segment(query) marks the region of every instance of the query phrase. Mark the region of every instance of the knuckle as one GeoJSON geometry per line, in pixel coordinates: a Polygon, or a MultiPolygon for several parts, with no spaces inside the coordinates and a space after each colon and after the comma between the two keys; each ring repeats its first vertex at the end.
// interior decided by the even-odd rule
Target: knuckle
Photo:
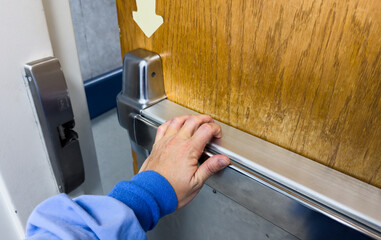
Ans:
{"type": "Polygon", "coordinates": [[[204,123],[200,128],[204,131],[205,131],[209,133],[213,132],[213,130],[214,130],[212,125],[208,123],[204,123]]]}
{"type": "Polygon", "coordinates": [[[171,124],[179,124],[181,122],[181,118],[180,117],[176,117],[171,120],[171,124]]]}
{"type": "Polygon", "coordinates": [[[170,124],[176,123],[178,121],[178,117],[174,117],[176,118],[172,118],[170,121],[170,124]]]}
{"type": "Polygon", "coordinates": [[[203,118],[207,121],[211,121],[212,119],[212,117],[208,115],[202,115],[203,118]]]}
{"type": "Polygon", "coordinates": [[[196,116],[192,116],[190,119],[191,122],[197,125],[201,124],[202,122],[202,118],[200,118],[196,116]]]}

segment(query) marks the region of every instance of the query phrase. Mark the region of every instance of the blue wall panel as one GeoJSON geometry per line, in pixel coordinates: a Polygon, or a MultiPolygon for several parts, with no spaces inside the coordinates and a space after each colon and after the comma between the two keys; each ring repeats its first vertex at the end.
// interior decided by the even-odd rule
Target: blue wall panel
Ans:
{"type": "Polygon", "coordinates": [[[121,91],[122,87],[122,67],[114,70],[85,81],[84,84],[90,116],[91,120],[92,119],[98,116],[115,107],[116,107],[116,98],[117,94],[121,91]]]}

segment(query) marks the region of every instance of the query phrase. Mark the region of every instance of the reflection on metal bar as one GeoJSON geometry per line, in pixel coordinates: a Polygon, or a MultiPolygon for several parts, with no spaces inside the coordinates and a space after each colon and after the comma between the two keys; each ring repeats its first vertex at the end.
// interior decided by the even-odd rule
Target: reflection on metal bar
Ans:
{"type": "MultiPolygon", "coordinates": [[[[286,194],[311,208],[319,211],[341,222],[370,236],[381,238],[381,189],[375,187],[306,158],[222,123],[217,122],[222,126],[223,137],[208,144],[207,149],[215,153],[227,155],[250,175],[256,175],[267,180],[269,187],[286,194]]],[[[164,100],[142,111],[142,116],[154,122],[160,124],[171,118],[182,115],[198,113],[167,100],[164,100]]],[[[150,145],[143,141],[145,146],[150,145]]]]}
{"type": "MultiPolygon", "coordinates": [[[[210,154],[225,154],[232,160],[233,164],[208,180],[207,184],[246,208],[301,239],[367,239],[372,238],[381,239],[381,189],[372,186],[306,158],[224,124],[220,123],[223,133],[223,137],[208,144],[206,150],[210,154]]],[[[123,91],[117,96],[119,123],[128,130],[133,148],[140,156],[138,164],[147,156],[152,147],[158,125],[176,116],[198,113],[165,99],[160,55],[139,48],[127,54],[124,59],[123,81],[123,91]]]]}

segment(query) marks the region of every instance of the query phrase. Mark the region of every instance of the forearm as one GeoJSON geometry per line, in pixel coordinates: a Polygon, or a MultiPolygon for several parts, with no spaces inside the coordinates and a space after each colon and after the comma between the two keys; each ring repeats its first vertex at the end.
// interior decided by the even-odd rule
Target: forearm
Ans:
{"type": "Polygon", "coordinates": [[[28,220],[27,233],[27,237],[34,237],[32,239],[40,239],[44,236],[50,235],[60,239],[145,239],[145,234],[133,212],[130,208],[121,202],[113,198],[106,196],[82,196],[72,200],[65,194],[61,194],[48,199],[40,204],[34,211],[28,220]]]}
{"type": "Polygon", "coordinates": [[[108,196],[82,196],[72,200],[66,194],[61,194],[48,199],[39,205],[30,216],[27,228],[27,235],[28,239],[51,239],[54,237],[61,239],[145,239],[145,231],[152,229],[156,224],[160,217],[172,212],[176,209],[177,201],[174,191],[170,184],[160,175],[151,171],[147,171],[137,175],[129,182],[121,182],[115,186],[108,196]]]}
{"type": "Polygon", "coordinates": [[[161,175],[153,171],[143,171],[132,178],[132,181],[123,181],[117,184],[108,195],[128,205],[135,213],[144,231],[152,230],[160,218],[175,211],[177,207],[177,198],[174,190],[168,181],[161,175]]]}

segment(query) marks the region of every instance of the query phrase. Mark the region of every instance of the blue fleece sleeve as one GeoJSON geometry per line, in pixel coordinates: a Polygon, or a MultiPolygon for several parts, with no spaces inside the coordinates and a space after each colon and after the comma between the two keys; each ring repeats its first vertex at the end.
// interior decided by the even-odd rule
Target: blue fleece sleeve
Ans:
{"type": "Polygon", "coordinates": [[[72,200],[65,194],[61,194],[50,198],[42,203],[36,208],[28,219],[27,230],[26,234],[28,239],[68,239],[66,240],[77,239],[146,239],[145,233],[136,218],[133,211],[123,203],[113,198],[106,196],[95,196],[85,195],[72,200]]]}
{"type": "Polygon", "coordinates": [[[134,176],[131,181],[125,181],[118,183],[108,195],[109,196],[119,200],[129,206],[135,213],[142,227],[146,231],[151,230],[157,223],[160,218],[175,211],[177,207],[177,198],[174,190],[168,181],[161,175],[153,171],[144,171],[134,176]]]}
{"type": "Polygon", "coordinates": [[[152,229],[156,224],[159,218],[174,211],[177,206],[177,199],[173,189],[166,179],[156,172],[148,171],[137,175],[129,182],[121,182],[117,184],[108,196],[93,196],[85,195],[72,200],[65,194],[61,194],[48,199],[35,208],[28,220],[27,229],[27,239],[119,239],[146,239],[145,231],[152,229]]]}

